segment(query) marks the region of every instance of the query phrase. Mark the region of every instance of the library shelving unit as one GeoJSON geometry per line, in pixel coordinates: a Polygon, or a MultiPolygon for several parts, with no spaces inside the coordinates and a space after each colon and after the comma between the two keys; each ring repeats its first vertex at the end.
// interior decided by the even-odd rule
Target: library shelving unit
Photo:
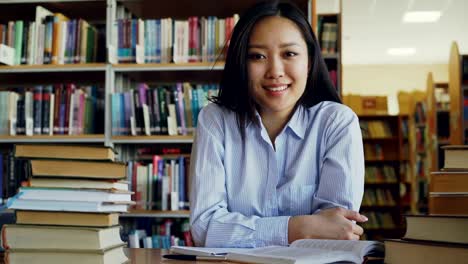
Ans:
{"type": "Polygon", "coordinates": [[[437,139],[437,107],[435,93],[435,84],[434,79],[432,73],[428,73],[426,81],[426,102],[427,110],[426,108],[427,117],[426,115],[427,145],[427,149],[426,153],[427,157],[429,172],[438,171],[438,155],[437,150],[438,146],[437,139]]]}
{"type": "Polygon", "coordinates": [[[434,160],[436,167],[432,166],[437,170],[441,170],[444,163],[444,150],[440,147],[450,144],[450,103],[449,86],[448,82],[435,82],[434,86],[436,110],[435,118],[436,124],[435,128],[436,138],[436,155],[436,159],[434,160]]]}
{"type": "Polygon", "coordinates": [[[464,55],[460,54],[457,43],[453,42],[451,47],[449,61],[449,82],[450,104],[450,144],[457,145],[468,144],[468,55],[464,55]]]}
{"type": "Polygon", "coordinates": [[[365,230],[365,239],[375,239],[379,240],[387,238],[401,237],[404,232],[402,216],[408,206],[406,190],[411,187],[408,177],[405,173],[405,169],[408,165],[408,116],[404,115],[395,116],[393,115],[361,115],[359,116],[363,137],[365,160],[365,191],[363,201],[360,211],[370,219],[363,226],[365,230]]]}
{"type": "Polygon", "coordinates": [[[412,172],[413,176],[412,181],[412,213],[423,213],[427,212],[428,185],[431,162],[430,136],[428,122],[429,117],[426,92],[418,91],[412,92],[411,106],[410,108],[412,113],[410,117],[409,127],[410,143],[410,162],[412,165],[412,172]]]}
{"type": "Polygon", "coordinates": [[[444,153],[441,147],[445,145],[450,144],[449,139],[450,135],[449,120],[449,114],[450,100],[448,92],[448,83],[444,82],[438,82],[434,81],[432,73],[429,73],[427,77],[427,88],[426,92],[427,96],[426,100],[427,106],[427,117],[428,139],[428,159],[430,162],[430,172],[440,170],[443,164],[444,157],[444,153]]]}
{"type": "MultiPolygon", "coordinates": [[[[218,0],[207,0],[199,1],[185,0],[163,1],[141,0],[16,0],[12,1],[0,0],[0,24],[6,24],[10,21],[35,21],[37,5],[43,7],[53,13],[60,13],[71,19],[83,19],[96,29],[95,39],[97,46],[93,61],[84,63],[49,64],[27,63],[31,65],[0,66],[0,91],[9,91],[17,87],[30,87],[61,84],[92,85],[97,87],[96,98],[99,111],[93,112],[93,129],[91,134],[87,132],[70,135],[63,131],[49,135],[10,135],[7,129],[1,130],[0,141],[0,150],[7,154],[15,143],[102,145],[113,147],[118,153],[117,159],[121,161],[140,163],[146,165],[151,163],[153,153],[171,160],[178,156],[188,161],[193,137],[192,133],[172,135],[165,133],[156,133],[131,135],[126,131],[122,132],[121,122],[138,122],[139,120],[122,119],[117,113],[126,105],[124,93],[138,90],[138,86],[143,83],[152,88],[161,89],[160,85],[167,86],[189,82],[193,84],[214,84],[219,82],[224,63],[215,59],[187,63],[181,62],[175,63],[171,60],[165,62],[137,63],[143,50],[133,44],[140,41],[122,34],[119,29],[128,33],[136,29],[135,25],[150,20],[154,21],[169,18],[176,20],[186,20],[192,17],[214,17],[225,18],[240,14],[257,0],[226,1],[221,4],[218,0]],[[119,58],[130,54],[124,52],[133,52],[134,60],[122,62],[119,58]],[[124,102],[118,105],[117,101],[124,102]]],[[[177,220],[189,218],[189,211],[186,204],[182,210],[155,210],[135,209],[121,217],[124,227],[138,228],[138,224],[132,221],[141,218],[153,220],[171,218],[177,220]]],[[[341,70],[339,37],[337,37],[337,48],[335,53],[325,55],[326,64],[337,72],[337,88],[341,86],[341,70]]],[[[316,0],[294,0],[300,9],[309,16],[311,22],[316,0]]],[[[340,23],[339,15],[325,19],[340,23]]],[[[215,49],[212,56],[222,52],[215,49]]],[[[1,124],[10,127],[6,122],[1,124]]],[[[165,91],[173,91],[166,87],[165,91]]],[[[154,191],[148,190],[149,195],[154,191]]],[[[139,35],[153,35],[144,33],[139,35]]]]}
{"type": "Polygon", "coordinates": [[[320,14],[317,14],[317,37],[322,50],[322,53],[329,72],[330,78],[334,84],[340,97],[342,97],[342,70],[341,59],[342,55],[341,50],[341,32],[342,28],[341,23],[341,13],[324,13],[320,14]]]}

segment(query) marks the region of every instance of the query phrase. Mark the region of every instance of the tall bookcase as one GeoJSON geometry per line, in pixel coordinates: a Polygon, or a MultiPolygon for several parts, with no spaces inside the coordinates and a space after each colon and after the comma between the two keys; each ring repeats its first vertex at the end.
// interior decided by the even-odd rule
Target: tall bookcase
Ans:
{"type": "Polygon", "coordinates": [[[410,200],[409,195],[411,191],[411,183],[410,179],[411,175],[406,174],[409,165],[408,148],[408,116],[404,115],[397,116],[387,115],[363,115],[359,116],[363,137],[365,160],[365,190],[363,202],[360,211],[370,219],[363,226],[365,230],[365,239],[377,239],[402,237],[404,230],[402,218],[402,213],[408,211],[410,206],[410,200]]]}
{"type": "Polygon", "coordinates": [[[322,50],[322,53],[329,72],[330,78],[334,84],[340,97],[342,96],[342,76],[341,55],[342,57],[341,48],[341,13],[331,13],[329,14],[317,14],[317,37],[322,50]]]}
{"type": "Polygon", "coordinates": [[[457,43],[453,42],[451,47],[449,61],[449,82],[450,104],[450,144],[455,145],[468,144],[468,55],[464,55],[460,54],[457,43]]]}
{"type": "MultiPolygon", "coordinates": [[[[54,13],[59,12],[72,19],[83,18],[99,30],[99,45],[96,61],[92,63],[53,65],[32,65],[0,66],[0,90],[18,86],[30,86],[61,83],[92,84],[98,87],[98,99],[102,107],[102,112],[98,112],[99,127],[93,134],[67,135],[35,135],[31,136],[21,135],[0,135],[0,144],[2,149],[10,149],[15,143],[50,144],[85,144],[110,146],[117,150],[119,161],[132,161],[138,159],[143,163],[149,163],[150,159],[137,154],[139,149],[147,147],[160,150],[164,148],[171,150],[177,149],[181,151],[180,155],[188,157],[193,139],[193,135],[146,135],[130,136],[113,133],[114,115],[113,96],[130,90],[140,83],[145,83],[152,87],[162,84],[172,84],[177,82],[216,83],[220,80],[224,62],[158,63],[119,63],[117,56],[119,51],[118,19],[153,19],[172,18],[176,20],[185,20],[192,16],[202,17],[215,16],[222,18],[240,14],[257,0],[245,0],[220,2],[215,0],[192,1],[188,0],[163,1],[141,0],[68,0],[61,1],[51,0],[18,0],[12,1],[0,0],[0,24],[15,20],[34,21],[36,8],[39,4],[54,13]]],[[[122,221],[128,221],[131,228],[139,228],[131,219],[139,219],[150,224],[157,219],[186,219],[190,215],[188,210],[165,211],[143,210],[133,210],[121,217],[122,221]]],[[[341,75],[340,52],[325,56],[328,65],[338,72],[339,88],[341,83],[341,75]]],[[[308,15],[311,22],[315,4],[315,0],[294,0],[301,10],[308,15]]],[[[161,156],[169,158],[174,157],[174,153],[164,153],[158,152],[161,156]]],[[[331,19],[340,22],[339,16],[331,19]]]]}
{"type": "Polygon", "coordinates": [[[449,128],[450,120],[449,112],[450,104],[450,98],[448,92],[448,83],[444,82],[438,82],[434,81],[432,73],[428,73],[427,80],[426,100],[427,108],[427,118],[428,140],[428,153],[430,164],[430,172],[440,170],[443,164],[444,157],[444,153],[441,147],[450,143],[449,139],[450,137],[450,126],[449,128]]]}

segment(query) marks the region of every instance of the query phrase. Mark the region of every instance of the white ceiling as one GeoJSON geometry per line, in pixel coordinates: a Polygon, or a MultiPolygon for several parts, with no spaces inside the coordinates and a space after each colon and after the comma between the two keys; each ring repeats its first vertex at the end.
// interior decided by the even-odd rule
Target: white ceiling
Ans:
{"type": "MultiPolygon", "coordinates": [[[[342,63],[346,65],[353,64],[419,64],[448,63],[451,41],[457,40],[461,53],[468,54],[468,0],[342,0],[342,63]],[[440,10],[442,14],[439,21],[432,23],[406,24],[402,22],[403,15],[407,10],[418,11],[440,10]],[[408,56],[391,56],[386,53],[388,48],[416,48],[416,54],[408,56]]],[[[339,0],[317,0],[317,13],[329,13],[331,9],[339,9],[339,0]]]]}

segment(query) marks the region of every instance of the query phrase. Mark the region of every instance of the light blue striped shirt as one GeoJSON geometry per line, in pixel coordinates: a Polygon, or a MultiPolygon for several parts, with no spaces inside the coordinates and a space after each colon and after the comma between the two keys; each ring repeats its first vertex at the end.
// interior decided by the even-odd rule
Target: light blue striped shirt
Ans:
{"type": "Polygon", "coordinates": [[[191,215],[190,219],[192,236],[197,246],[216,247],[253,247],[288,244],[288,222],[290,216],[313,214],[322,209],[339,206],[358,211],[361,203],[364,189],[364,159],[362,137],[357,116],[345,105],[327,101],[309,108],[299,107],[276,139],[274,148],[263,124],[247,123],[245,140],[242,141],[235,113],[215,104],[210,104],[201,111],[191,158],[191,215]]]}

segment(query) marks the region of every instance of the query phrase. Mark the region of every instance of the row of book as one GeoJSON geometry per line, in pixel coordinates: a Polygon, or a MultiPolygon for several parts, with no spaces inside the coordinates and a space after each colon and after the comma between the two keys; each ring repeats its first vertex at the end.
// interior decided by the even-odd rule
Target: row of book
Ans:
{"type": "Polygon", "coordinates": [[[217,95],[218,91],[218,85],[212,84],[191,84],[186,82],[169,85],[161,85],[151,89],[147,84],[140,83],[136,89],[130,89],[125,92],[112,94],[112,135],[183,135],[192,134],[197,124],[198,115],[201,109],[209,103],[208,98],[217,95]]]}
{"type": "Polygon", "coordinates": [[[16,223],[2,226],[2,245],[6,252],[6,257],[10,263],[53,263],[64,262],[77,263],[81,261],[89,263],[124,263],[128,261],[123,249],[125,245],[120,236],[120,226],[118,222],[118,213],[127,212],[128,205],[132,204],[131,193],[128,189],[128,183],[124,182],[126,170],[125,164],[115,162],[115,154],[112,149],[104,147],[67,146],[47,145],[15,145],[15,157],[27,159],[30,163],[31,169],[31,175],[27,182],[23,183],[15,196],[9,199],[7,207],[17,212],[16,223]]]}
{"type": "Polygon", "coordinates": [[[140,161],[132,161],[128,162],[128,179],[130,183],[130,188],[134,193],[135,209],[152,210],[170,210],[175,211],[184,209],[188,209],[189,204],[188,197],[188,185],[189,157],[181,156],[170,158],[165,158],[159,155],[154,155],[151,163],[144,164],[140,161]]]}
{"type": "Polygon", "coordinates": [[[9,91],[0,91],[0,134],[9,135],[41,135],[66,134],[70,135],[87,134],[93,134],[103,130],[103,117],[104,101],[98,93],[103,91],[96,86],[80,86],[70,83],[65,84],[45,85],[39,85],[32,87],[8,88],[9,91]]]}
{"type": "Polygon", "coordinates": [[[425,103],[426,102],[418,101],[415,106],[414,119],[416,124],[425,124],[427,116],[427,107],[425,103]]]}
{"type": "Polygon", "coordinates": [[[384,189],[378,188],[376,189],[366,189],[364,193],[362,204],[362,206],[392,206],[396,205],[395,199],[394,198],[391,192],[392,191],[388,189],[384,189]]]}
{"type": "Polygon", "coordinates": [[[365,169],[365,179],[366,183],[395,183],[397,182],[397,178],[394,167],[388,165],[385,165],[381,166],[366,166],[365,169]]]}
{"type": "Polygon", "coordinates": [[[41,6],[36,7],[35,21],[26,21],[22,20],[10,21],[6,24],[0,24],[0,44],[4,44],[15,49],[14,64],[54,64],[85,63],[94,62],[97,60],[98,44],[98,32],[96,28],[83,19],[70,19],[61,13],[54,13],[41,6]]]}
{"type": "Polygon", "coordinates": [[[383,151],[382,146],[381,144],[375,144],[365,143],[364,145],[364,149],[365,159],[368,160],[383,160],[386,158],[383,151]]]}
{"type": "Polygon", "coordinates": [[[168,249],[172,246],[193,246],[192,236],[190,232],[189,221],[188,219],[143,219],[133,219],[130,221],[123,220],[122,224],[123,228],[123,233],[127,234],[128,246],[130,248],[155,248],[168,249]]]}
{"type": "Polygon", "coordinates": [[[394,134],[391,128],[389,123],[384,121],[379,120],[371,121],[360,120],[360,125],[362,133],[363,138],[385,138],[392,137],[394,134]]]}
{"type": "Polygon", "coordinates": [[[239,18],[240,17],[236,14],[231,17],[223,18],[219,18],[214,16],[202,17],[191,16],[186,20],[177,20],[172,18],[152,19],[147,20],[137,19],[117,19],[114,30],[117,37],[117,54],[118,62],[123,63],[163,63],[212,62],[216,60],[223,60],[225,57],[224,46],[228,45],[233,29],[239,18]]]}
{"type": "Polygon", "coordinates": [[[427,139],[429,138],[429,135],[427,135],[428,131],[424,126],[417,126],[415,129],[415,137],[416,151],[419,153],[424,153],[426,149],[428,143],[427,139]]]}
{"type": "Polygon", "coordinates": [[[322,53],[325,54],[336,54],[338,51],[338,44],[337,46],[338,38],[338,24],[335,22],[329,22],[323,21],[323,17],[319,17],[318,26],[319,36],[319,40],[321,48],[322,53]]]}

